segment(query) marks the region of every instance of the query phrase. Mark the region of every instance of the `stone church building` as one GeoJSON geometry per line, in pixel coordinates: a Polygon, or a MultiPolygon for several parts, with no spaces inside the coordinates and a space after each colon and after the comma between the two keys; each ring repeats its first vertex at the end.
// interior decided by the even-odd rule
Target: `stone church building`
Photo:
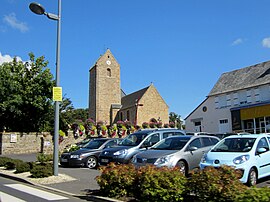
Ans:
{"type": "Polygon", "coordinates": [[[119,64],[109,49],[108,48],[104,55],[101,55],[94,65],[94,66],[90,68],[89,97],[89,117],[96,121],[102,121],[108,124],[112,124],[118,121],[129,121],[133,124],[138,125],[142,125],[143,122],[149,122],[151,118],[155,118],[157,120],[161,120],[163,124],[169,122],[169,108],[153,84],[140,90],[127,95],[124,92],[121,88],[120,81],[120,66],[119,64]]]}

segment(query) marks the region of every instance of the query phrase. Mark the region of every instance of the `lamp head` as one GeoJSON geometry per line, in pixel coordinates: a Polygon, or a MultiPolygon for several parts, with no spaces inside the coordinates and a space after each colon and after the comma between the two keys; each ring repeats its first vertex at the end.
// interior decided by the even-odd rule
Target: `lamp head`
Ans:
{"type": "Polygon", "coordinates": [[[35,3],[31,3],[29,6],[30,10],[34,13],[40,15],[41,15],[45,14],[45,10],[41,4],[37,3],[33,2],[35,3]]]}

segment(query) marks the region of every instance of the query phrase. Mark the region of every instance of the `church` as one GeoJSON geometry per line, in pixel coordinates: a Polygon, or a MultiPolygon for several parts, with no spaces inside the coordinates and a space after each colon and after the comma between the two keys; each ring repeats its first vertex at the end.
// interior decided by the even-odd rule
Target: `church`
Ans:
{"type": "Polygon", "coordinates": [[[115,123],[118,121],[129,121],[135,125],[141,125],[145,122],[149,122],[153,118],[164,123],[169,123],[169,107],[159,93],[153,84],[139,90],[130,94],[125,94],[120,85],[120,65],[108,48],[105,53],[99,57],[93,66],[89,69],[89,117],[95,121],[102,121],[108,125],[115,123]]]}

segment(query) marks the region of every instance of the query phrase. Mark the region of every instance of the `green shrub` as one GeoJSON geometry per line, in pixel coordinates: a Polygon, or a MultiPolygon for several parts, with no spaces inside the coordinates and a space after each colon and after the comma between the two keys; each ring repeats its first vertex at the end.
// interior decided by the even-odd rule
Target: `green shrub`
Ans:
{"type": "Polygon", "coordinates": [[[17,165],[23,162],[22,160],[16,159],[10,159],[10,160],[6,162],[5,166],[7,170],[11,170],[16,169],[17,165]]]}
{"type": "Polygon", "coordinates": [[[41,178],[48,177],[53,175],[53,164],[51,163],[41,163],[43,164],[38,164],[33,167],[34,168],[30,170],[30,172],[33,178],[41,178]]]}
{"type": "Polygon", "coordinates": [[[269,202],[270,200],[270,188],[266,187],[261,188],[253,187],[246,190],[246,191],[237,196],[236,200],[234,201],[239,202],[269,202]]]}
{"type": "Polygon", "coordinates": [[[37,160],[42,163],[49,162],[47,161],[52,161],[53,159],[53,155],[52,154],[48,154],[40,153],[38,154],[37,155],[37,160]]]}
{"type": "Polygon", "coordinates": [[[99,184],[101,193],[105,196],[118,198],[124,196],[128,196],[132,195],[132,187],[134,186],[134,182],[136,173],[135,167],[131,164],[116,165],[112,163],[106,167],[102,167],[100,168],[101,172],[100,176],[96,177],[97,183],[99,184]]]}
{"type": "Polygon", "coordinates": [[[212,202],[216,201],[223,202],[227,202],[234,201],[237,195],[238,195],[247,189],[247,187],[241,183],[239,179],[240,177],[240,173],[232,167],[226,166],[222,166],[218,168],[210,167],[206,167],[205,169],[201,170],[194,171],[192,175],[187,184],[187,188],[190,194],[194,194],[197,201],[205,201],[212,202]]]}
{"type": "Polygon", "coordinates": [[[167,167],[158,168],[152,165],[150,166],[141,167],[138,171],[136,183],[134,185],[138,185],[134,193],[136,194],[135,198],[139,199],[141,201],[147,201],[151,202],[158,201],[183,201],[184,199],[185,188],[187,180],[187,178],[176,168],[171,169],[167,167]]]}
{"type": "Polygon", "coordinates": [[[16,165],[16,169],[15,173],[18,173],[29,172],[31,168],[29,163],[27,162],[21,162],[16,165]]]}
{"type": "Polygon", "coordinates": [[[13,160],[12,159],[7,157],[0,157],[0,167],[4,167],[8,161],[9,162],[13,160]]]}
{"type": "Polygon", "coordinates": [[[134,197],[142,201],[183,201],[183,196],[185,189],[185,185],[187,181],[186,177],[180,173],[177,169],[162,168],[158,168],[154,166],[150,166],[142,167],[136,170],[132,164],[125,164],[121,165],[109,164],[109,166],[100,168],[102,174],[96,178],[97,182],[100,187],[100,192],[105,196],[118,198],[123,197],[134,197]]]}

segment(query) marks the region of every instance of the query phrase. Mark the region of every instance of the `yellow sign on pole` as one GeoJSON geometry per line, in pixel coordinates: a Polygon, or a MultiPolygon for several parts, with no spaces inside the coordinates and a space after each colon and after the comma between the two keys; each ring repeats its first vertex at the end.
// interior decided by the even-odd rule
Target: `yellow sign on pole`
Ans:
{"type": "Polygon", "coordinates": [[[62,101],[62,87],[53,87],[53,101],[62,101]]]}

